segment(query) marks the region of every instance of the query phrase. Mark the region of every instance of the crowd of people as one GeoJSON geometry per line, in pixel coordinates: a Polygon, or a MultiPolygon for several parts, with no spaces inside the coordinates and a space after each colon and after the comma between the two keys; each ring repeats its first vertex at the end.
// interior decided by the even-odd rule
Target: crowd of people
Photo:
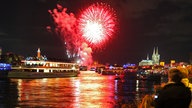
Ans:
{"type": "Polygon", "coordinates": [[[162,84],[160,87],[156,88],[155,94],[151,95],[145,95],[138,107],[139,108],[192,108],[191,94],[192,92],[192,85],[189,81],[188,76],[189,76],[189,72],[186,68],[180,67],[176,67],[178,68],[173,68],[169,70],[168,75],[168,81],[166,84],[162,84]]]}

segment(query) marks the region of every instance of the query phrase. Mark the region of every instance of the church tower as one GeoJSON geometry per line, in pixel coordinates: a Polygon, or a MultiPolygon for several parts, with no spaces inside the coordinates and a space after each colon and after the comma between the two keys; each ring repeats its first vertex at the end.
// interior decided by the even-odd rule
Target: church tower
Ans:
{"type": "Polygon", "coordinates": [[[41,53],[40,48],[38,48],[37,53],[37,58],[40,58],[41,57],[41,53]]]}
{"type": "Polygon", "coordinates": [[[147,55],[147,60],[149,60],[149,55],[147,55]]]}
{"type": "Polygon", "coordinates": [[[160,58],[160,54],[158,54],[158,46],[156,49],[154,48],[152,56],[153,65],[159,65],[160,58]]]}

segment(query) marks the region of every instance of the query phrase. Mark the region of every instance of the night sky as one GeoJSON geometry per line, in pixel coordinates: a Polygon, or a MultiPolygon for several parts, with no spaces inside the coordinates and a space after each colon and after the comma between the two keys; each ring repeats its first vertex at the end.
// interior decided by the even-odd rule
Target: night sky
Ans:
{"type": "Polygon", "coordinates": [[[48,32],[46,28],[48,26],[55,26],[52,18],[48,11],[56,8],[56,4],[59,3],[64,7],[68,8],[68,12],[72,12],[76,15],[78,15],[80,11],[90,5],[90,4],[103,1],[105,3],[109,4],[116,12],[118,20],[118,30],[111,40],[101,49],[99,50],[93,50],[93,59],[102,63],[106,63],[115,64],[113,63],[121,64],[129,62],[138,64],[142,59],[146,59],[148,54],[150,58],[153,52],[154,47],[158,47],[161,60],[167,63],[172,59],[176,60],[177,63],[182,61],[189,62],[189,55],[192,51],[192,0],[11,0],[3,0],[0,4],[1,15],[0,16],[0,46],[5,54],[7,52],[12,52],[21,55],[25,57],[30,56],[36,56],[37,48],[41,48],[42,55],[50,57],[65,58],[65,50],[63,46],[63,42],[58,35],[53,32],[48,32]]]}

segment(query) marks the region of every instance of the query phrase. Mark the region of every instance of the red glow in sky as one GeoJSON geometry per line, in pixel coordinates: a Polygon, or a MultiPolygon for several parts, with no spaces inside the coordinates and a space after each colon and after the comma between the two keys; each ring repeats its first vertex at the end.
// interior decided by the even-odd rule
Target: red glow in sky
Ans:
{"type": "Polygon", "coordinates": [[[97,3],[90,6],[81,13],[79,20],[79,29],[83,37],[86,41],[92,45],[100,46],[100,45],[104,43],[111,38],[114,32],[116,23],[116,17],[114,13],[114,12],[110,6],[102,3],[101,4],[97,3]]]}

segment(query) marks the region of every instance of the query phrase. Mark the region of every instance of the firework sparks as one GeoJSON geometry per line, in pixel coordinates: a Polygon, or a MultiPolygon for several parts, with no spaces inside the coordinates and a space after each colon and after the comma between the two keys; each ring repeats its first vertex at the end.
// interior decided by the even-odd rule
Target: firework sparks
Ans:
{"type": "Polygon", "coordinates": [[[81,64],[85,66],[87,66],[91,65],[93,61],[92,60],[92,50],[86,43],[82,43],[81,47],[80,48],[80,52],[79,53],[82,60],[81,59],[81,64]]]}
{"type": "Polygon", "coordinates": [[[115,29],[116,19],[115,15],[112,8],[109,7],[111,6],[102,3],[100,4],[97,3],[90,6],[82,12],[82,13],[79,19],[79,29],[82,35],[86,41],[92,45],[96,45],[96,46],[100,45],[104,43],[111,38],[113,34],[115,29]]]}
{"type": "MultiPolygon", "coordinates": [[[[63,45],[66,45],[67,50],[67,54],[69,58],[74,58],[77,54],[78,56],[78,49],[81,43],[79,34],[75,31],[77,31],[76,24],[77,26],[77,19],[73,13],[69,13],[69,14],[65,11],[67,11],[67,8],[63,8],[61,5],[57,5],[57,9],[52,10],[54,11],[49,10],[49,12],[52,16],[56,25],[55,31],[60,35],[63,40],[65,44],[63,45]]],[[[49,28],[50,30],[50,27],[49,28]]]]}

